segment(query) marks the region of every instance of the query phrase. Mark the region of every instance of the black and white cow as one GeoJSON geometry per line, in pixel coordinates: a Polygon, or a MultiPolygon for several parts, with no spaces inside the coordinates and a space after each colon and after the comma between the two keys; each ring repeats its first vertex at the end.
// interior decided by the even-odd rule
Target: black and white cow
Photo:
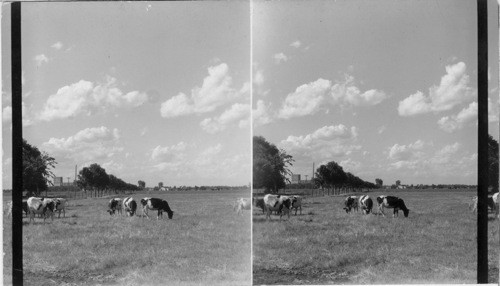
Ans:
{"type": "Polygon", "coordinates": [[[45,198],[31,197],[27,200],[28,210],[29,210],[30,218],[29,222],[34,221],[35,214],[41,214],[43,217],[45,222],[46,217],[49,216],[51,217],[51,220],[53,220],[53,213],[56,207],[56,203],[53,199],[45,198]]]}
{"type": "Polygon", "coordinates": [[[290,197],[291,201],[291,209],[295,209],[295,215],[297,215],[297,210],[300,209],[300,215],[302,215],[302,198],[303,197],[296,195],[290,197]]]}
{"type": "Polygon", "coordinates": [[[367,195],[364,195],[359,198],[359,205],[361,209],[364,214],[369,214],[371,211],[372,213],[373,206],[373,202],[371,198],[367,195]]]}
{"type": "Polygon", "coordinates": [[[107,213],[108,211],[110,215],[114,215],[116,210],[117,214],[118,213],[122,214],[122,199],[120,198],[113,198],[109,201],[108,206],[108,208],[107,213]]]}
{"type": "Polygon", "coordinates": [[[170,219],[172,219],[174,212],[171,210],[167,201],[157,198],[144,198],[140,200],[143,207],[143,216],[145,215],[149,218],[148,214],[148,210],[157,210],[158,212],[157,219],[158,219],[163,216],[163,211],[167,212],[169,220],[170,219]]]}
{"type": "Polygon", "coordinates": [[[254,197],[253,200],[253,204],[257,207],[261,208],[262,210],[263,215],[265,212],[265,206],[263,197],[254,197]]]}
{"type": "Polygon", "coordinates": [[[347,212],[345,213],[350,213],[354,208],[357,212],[358,210],[358,197],[356,196],[347,196],[344,202],[344,207],[343,209],[347,212]]]}
{"type": "Polygon", "coordinates": [[[128,197],[123,200],[123,210],[126,212],[128,216],[132,216],[136,213],[137,207],[137,203],[133,197],[128,197]]]}
{"type": "Polygon", "coordinates": [[[377,201],[379,208],[379,213],[380,211],[385,218],[385,214],[383,210],[385,208],[392,208],[394,209],[393,216],[394,218],[397,214],[398,216],[398,211],[401,210],[403,211],[405,217],[408,217],[409,214],[409,210],[402,199],[394,196],[379,196],[378,198],[377,196],[377,201]]]}
{"type": "Polygon", "coordinates": [[[500,212],[499,207],[500,209],[499,202],[499,192],[495,193],[492,197],[495,208],[495,212],[497,217],[500,217],[500,212]]]}
{"type": "Polygon", "coordinates": [[[290,211],[292,203],[290,198],[288,196],[284,196],[268,194],[264,196],[264,202],[266,210],[266,220],[267,218],[271,219],[270,215],[272,211],[277,211],[280,215],[280,221],[285,212],[288,216],[289,219],[290,215],[290,211]]]}

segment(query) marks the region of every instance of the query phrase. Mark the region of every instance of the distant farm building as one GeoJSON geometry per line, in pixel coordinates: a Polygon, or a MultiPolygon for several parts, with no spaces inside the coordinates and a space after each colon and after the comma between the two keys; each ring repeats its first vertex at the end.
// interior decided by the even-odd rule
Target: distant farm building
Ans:
{"type": "Polygon", "coordinates": [[[63,186],[63,177],[54,177],[54,183],[53,181],[54,186],[63,186]]]}

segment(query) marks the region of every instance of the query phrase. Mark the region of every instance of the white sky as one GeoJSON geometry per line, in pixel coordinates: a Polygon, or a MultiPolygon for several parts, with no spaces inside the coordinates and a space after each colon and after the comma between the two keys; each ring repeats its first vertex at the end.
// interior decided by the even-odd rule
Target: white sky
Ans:
{"type": "MultiPolygon", "coordinates": [[[[254,134],[263,136],[296,159],[292,172],[311,178],[314,162],[317,166],[332,160],[362,179],[375,182],[375,178],[381,178],[385,184],[393,184],[399,179],[403,184],[434,183],[477,184],[477,25],[475,1],[358,1],[254,1],[253,54],[254,77],[253,110],[254,134]]],[[[491,80],[489,84],[491,102],[490,133],[498,139],[498,22],[496,9],[491,9],[489,41],[490,45],[491,80]]],[[[491,1],[489,7],[496,7],[496,2],[491,1]]]]}
{"type": "MultiPolygon", "coordinates": [[[[248,2],[186,2],[22,3],[22,21],[25,123],[23,134],[27,141],[55,157],[58,163],[55,175],[74,178],[75,164],[80,168],[95,163],[100,164],[107,172],[134,184],[143,179],[148,187],[162,182],[166,185],[247,185],[250,181],[250,72],[249,59],[250,31],[248,2]]],[[[6,35],[3,38],[4,59],[3,138],[10,138],[10,121],[8,117],[10,100],[10,65],[6,35]]],[[[4,169],[9,171],[11,148],[9,140],[3,141],[4,169]]],[[[3,32],[9,32],[10,7],[3,11],[3,32]]],[[[8,174],[4,174],[4,188],[11,184],[8,174]]]]}
{"type": "MultiPolygon", "coordinates": [[[[404,184],[433,183],[454,183],[477,184],[477,106],[476,1],[375,1],[356,0],[352,1],[253,1],[252,28],[250,24],[250,5],[248,1],[123,2],[51,3],[22,3],[24,138],[57,159],[56,175],[74,178],[74,167],[98,163],[110,173],[131,183],[144,180],[149,187],[162,182],[166,185],[244,185],[251,181],[251,135],[261,135],[295,157],[294,173],[311,176],[312,166],[334,160],[350,172],[369,182],[381,177],[387,185],[399,180],[404,184]],[[253,95],[250,94],[250,70],[253,74],[253,95]]],[[[10,69],[10,6],[4,5],[2,13],[3,188],[11,188],[10,69]]],[[[490,9],[490,132],[498,139],[498,31],[497,9],[490,9]]],[[[497,2],[489,1],[490,8],[497,2]]]]}

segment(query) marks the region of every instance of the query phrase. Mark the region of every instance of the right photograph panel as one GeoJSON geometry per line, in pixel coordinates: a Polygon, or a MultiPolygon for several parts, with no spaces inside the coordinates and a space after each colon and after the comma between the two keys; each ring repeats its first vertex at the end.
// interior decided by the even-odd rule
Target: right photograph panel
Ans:
{"type": "MultiPolygon", "coordinates": [[[[477,56],[477,12],[476,1],[256,1],[252,1],[253,131],[253,285],[354,284],[476,283],[477,259],[477,56]]],[[[499,111],[498,68],[498,10],[497,1],[489,1],[489,94],[490,172],[488,232],[489,283],[498,283],[499,271],[498,166],[499,111]]]]}

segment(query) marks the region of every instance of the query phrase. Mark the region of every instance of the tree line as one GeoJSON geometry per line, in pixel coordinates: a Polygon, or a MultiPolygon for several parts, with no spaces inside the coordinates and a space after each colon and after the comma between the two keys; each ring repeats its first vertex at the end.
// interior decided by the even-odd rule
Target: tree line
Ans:
{"type": "MultiPolygon", "coordinates": [[[[40,196],[43,192],[48,190],[49,185],[53,185],[50,179],[54,177],[52,170],[57,164],[56,160],[44,151],[40,151],[37,147],[30,144],[23,138],[23,151],[22,155],[23,169],[23,188],[27,192],[27,196],[40,196]]],[[[135,191],[140,189],[141,182],[145,185],[143,181],[139,181],[139,186],[132,184],[126,182],[112,174],[107,174],[106,170],[99,165],[95,163],[88,167],[84,167],[79,173],[76,182],[77,187],[86,192],[89,191],[96,196],[102,195],[104,191],[115,191],[115,192],[128,190],[135,191]]]]}
{"type": "MultiPolygon", "coordinates": [[[[264,188],[266,193],[277,193],[279,189],[285,188],[290,181],[287,176],[291,176],[290,166],[293,166],[294,158],[282,149],[278,149],[275,145],[269,142],[263,136],[253,136],[253,188],[264,188]]],[[[339,188],[355,190],[361,188],[378,188],[376,184],[369,182],[363,180],[349,172],[346,173],[340,165],[333,161],[323,165],[319,166],[315,172],[315,177],[312,182],[316,188],[339,188]]],[[[380,181],[381,186],[382,180],[376,179],[380,181]]]]}

